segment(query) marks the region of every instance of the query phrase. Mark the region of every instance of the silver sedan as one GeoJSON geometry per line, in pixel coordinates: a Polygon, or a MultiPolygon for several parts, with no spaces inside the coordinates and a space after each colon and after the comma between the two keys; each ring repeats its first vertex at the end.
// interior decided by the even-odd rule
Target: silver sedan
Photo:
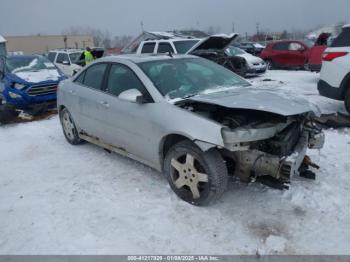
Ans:
{"type": "Polygon", "coordinates": [[[287,187],[293,174],[314,179],[314,175],[308,168],[312,161],[306,156],[306,148],[322,148],[324,140],[323,134],[312,122],[313,113],[308,103],[304,100],[290,97],[270,90],[253,88],[248,82],[225,68],[207,60],[192,56],[172,56],[146,56],[128,55],[109,57],[97,60],[73,77],[60,83],[58,90],[58,109],[64,134],[69,143],[76,145],[86,141],[137,160],[164,173],[171,187],[180,198],[194,205],[207,205],[220,198],[226,189],[229,175],[236,176],[245,182],[258,181],[275,188],[283,189],[287,187]]]}

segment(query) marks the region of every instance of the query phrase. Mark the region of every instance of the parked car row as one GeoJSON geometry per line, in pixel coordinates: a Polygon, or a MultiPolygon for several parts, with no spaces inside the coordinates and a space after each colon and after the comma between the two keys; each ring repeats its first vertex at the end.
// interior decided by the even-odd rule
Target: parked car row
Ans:
{"type": "MultiPolygon", "coordinates": [[[[123,53],[147,54],[162,54],[166,53],[175,54],[190,54],[205,58],[224,66],[234,72],[244,77],[265,73],[266,69],[265,62],[259,58],[249,54],[236,47],[232,46],[232,44],[238,36],[238,34],[226,35],[214,35],[199,39],[190,37],[191,38],[181,37],[165,32],[144,32],[148,35],[154,36],[154,39],[144,39],[140,36],[137,38],[142,40],[133,47],[128,46],[125,48],[123,53]]],[[[134,41],[131,45],[135,45],[134,41]]]]}
{"type": "MultiPolygon", "coordinates": [[[[77,72],[85,65],[84,56],[84,49],[58,49],[56,50],[51,50],[48,54],[48,59],[53,63],[68,77],[73,76],[77,72]]],[[[105,52],[104,48],[96,48],[96,47],[91,49],[91,52],[94,58],[97,59],[103,57],[105,52]]]]}

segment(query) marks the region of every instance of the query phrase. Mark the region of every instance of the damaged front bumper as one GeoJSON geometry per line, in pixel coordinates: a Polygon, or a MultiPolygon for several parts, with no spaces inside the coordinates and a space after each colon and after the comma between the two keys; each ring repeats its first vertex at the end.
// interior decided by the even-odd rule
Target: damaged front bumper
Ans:
{"type": "MultiPolygon", "coordinates": [[[[268,185],[281,189],[287,188],[283,185],[289,183],[291,177],[297,175],[302,175],[307,170],[311,160],[306,155],[307,149],[319,149],[323,147],[325,140],[324,134],[319,130],[307,128],[304,128],[299,137],[296,144],[293,149],[291,154],[285,156],[281,156],[270,153],[264,152],[260,150],[251,148],[251,143],[247,142],[243,142],[246,138],[242,141],[238,143],[231,143],[225,144],[225,147],[231,151],[235,165],[234,175],[238,177],[243,181],[247,182],[254,181],[267,182],[268,185]]],[[[263,129],[265,132],[257,132],[257,130],[252,131],[252,133],[259,134],[260,138],[271,135],[273,127],[263,129]]],[[[283,129],[282,125],[275,126],[275,131],[283,129]]]]}

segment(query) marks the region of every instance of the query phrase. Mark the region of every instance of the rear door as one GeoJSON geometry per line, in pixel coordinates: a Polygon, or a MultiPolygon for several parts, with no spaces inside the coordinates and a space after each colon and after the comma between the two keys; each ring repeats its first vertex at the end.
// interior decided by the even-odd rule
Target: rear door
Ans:
{"type": "Polygon", "coordinates": [[[141,48],[141,54],[153,54],[155,52],[155,48],[156,44],[155,42],[144,42],[141,48]]]}
{"type": "Polygon", "coordinates": [[[171,53],[175,53],[174,49],[170,43],[168,42],[159,42],[158,44],[157,53],[160,54],[171,53]]]}
{"type": "Polygon", "coordinates": [[[306,46],[303,45],[299,42],[290,42],[289,45],[288,49],[289,51],[287,56],[286,57],[288,58],[287,62],[286,62],[288,66],[297,67],[301,67],[305,65],[307,58],[307,54],[308,50],[306,46]]]}

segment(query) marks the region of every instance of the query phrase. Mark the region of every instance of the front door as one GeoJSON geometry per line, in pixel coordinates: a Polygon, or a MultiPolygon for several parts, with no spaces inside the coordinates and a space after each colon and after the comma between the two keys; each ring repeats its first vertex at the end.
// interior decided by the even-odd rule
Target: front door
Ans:
{"type": "Polygon", "coordinates": [[[76,121],[80,128],[88,134],[95,137],[102,138],[104,126],[103,128],[104,109],[106,105],[102,103],[104,94],[102,90],[103,86],[103,82],[108,64],[106,63],[97,63],[99,64],[92,65],[77,78],[73,86],[73,90],[68,90],[73,98],[76,97],[76,103],[72,106],[77,109],[72,111],[77,113],[72,116],[76,118],[76,121]]]}
{"type": "Polygon", "coordinates": [[[113,145],[147,161],[154,162],[154,156],[158,151],[157,144],[154,140],[154,130],[157,130],[152,116],[156,115],[159,111],[158,104],[154,103],[151,97],[142,83],[133,71],[128,67],[121,64],[112,64],[109,71],[109,75],[106,82],[106,92],[103,96],[102,100],[105,105],[102,119],[104,128],[103,140],[109,144],[113,145]],[[136,89],[142,93],[147,102],[142,104],[119,99],[121,93],[131,89],[136,89]]]}

